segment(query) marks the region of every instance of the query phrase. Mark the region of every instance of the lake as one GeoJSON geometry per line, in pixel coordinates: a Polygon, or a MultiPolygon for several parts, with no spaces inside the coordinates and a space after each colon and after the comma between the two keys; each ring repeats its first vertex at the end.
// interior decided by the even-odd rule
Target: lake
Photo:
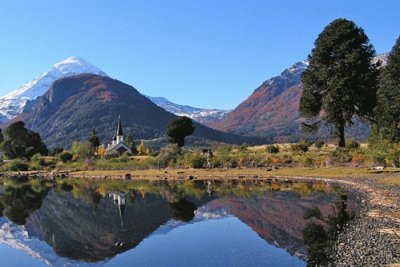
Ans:
{"type": "Polygon", "coordinates": [[[339,225],[348,219],[348,211],[353,205],[345,191],[334,185],[321,182],[280,182],[273,180],[264,181],[254,180],[220,182],[214,180],[165,182],[167,181],[68,180],[46,181],[37,179],[26,182],[18,182],[6,178],[0,186],[0,266],[308,266],[324,263],[328,257],[322,252],[329,248],[328,240],[332,235],[332,225],[339,225]]]}

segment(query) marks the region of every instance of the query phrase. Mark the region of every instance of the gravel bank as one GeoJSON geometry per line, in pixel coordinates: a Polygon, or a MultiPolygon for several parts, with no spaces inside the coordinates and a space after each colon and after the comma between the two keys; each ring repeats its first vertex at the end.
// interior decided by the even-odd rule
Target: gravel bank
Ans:
{"type": "Polygon", "coordinates": [[[334,249],[333,257],[334,261],[333,266],[400,266],[400,212],[399,208],[400,202],[399,186],[385,186],[377,184],[376,180],[368,179],[357,179],[357,181],[344,179],[339,183],[343,183],[348,190],[353,191],[357,199],[359,209],[355,215],[355,218],[348,223],[345,228],[339,235],[336,243],[334,249]]]}

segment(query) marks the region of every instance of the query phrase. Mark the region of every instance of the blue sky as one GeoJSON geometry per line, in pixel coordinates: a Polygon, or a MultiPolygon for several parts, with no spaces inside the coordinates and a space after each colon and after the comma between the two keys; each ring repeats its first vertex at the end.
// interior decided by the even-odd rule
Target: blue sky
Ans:
{"type": "Polygon", "coordinates": [[[18,87],[49,69],[53,64],[73,55],[80,56],[100,68],[111,76],[133,86],[142,93],[154,96],[163,96],[175,102],[199,107],[234,108],[245,99],[265,80],[280,73],[283,69],[298,61],[304,60],[310,52],[319,33],[333,20],[340,17],[352,20],[365,30],[378,54],[389,51],[400,34],[400,1],[394,0],[369,1],[287,0],[145,0],[138,1],[96,0],[42,0],[32,1],[10,0],[1,2],[0,9],[0,95],[18,87]]]}

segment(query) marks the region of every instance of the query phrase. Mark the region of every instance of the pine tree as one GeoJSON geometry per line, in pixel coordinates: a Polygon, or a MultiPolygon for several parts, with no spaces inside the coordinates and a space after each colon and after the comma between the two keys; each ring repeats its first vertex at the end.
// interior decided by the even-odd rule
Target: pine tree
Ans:
{"type": "Polygon", "coordinates": [[[133,136],[132,134],[129,134],[125,140],[125,142],[130,149],[131,147],[132,155],[136,155],[138,152],[134,141],[133,136]]]}
{"type": "Polygon", "coordinates": [[[379,131],[384,138],[391,141],[400,142],[400,36],[389,54],[387,66],[382,71],[380,86],[378,92],[378,105],[376,109],[377,119],[377,124],[379,131]]]}
{"type": "Polygon", "coordinates": [[[378,83],[378,78],[379,72],[376,64],[370,63],[375,55],[375,51],[363,29],[357,26],[354,22],[344,19],[336,19],[327,26],[320,34],[315,42],[315,47],[309,56],[309,66],[302,76],[302,81],[304,88],[303,94],[300,100],[300,112],[303,117],[316,119],[320,116],[325,121],[336,129],[336,136],[339,140],[338,147],[345,147],[345,142],[344,129],[346,125],[350,126],[355,115],[368,120],[372,120],[374,116],[373,110],[376,105],[376,94],[378,83]]]}
{"type": "Polygon", "coordinates": [[[95,150],[100,144],[100,141],[98,137],[97,136],[95,129],[93,127],[92,134],[89,138],[88,141],[92,146],[95,150]]]}

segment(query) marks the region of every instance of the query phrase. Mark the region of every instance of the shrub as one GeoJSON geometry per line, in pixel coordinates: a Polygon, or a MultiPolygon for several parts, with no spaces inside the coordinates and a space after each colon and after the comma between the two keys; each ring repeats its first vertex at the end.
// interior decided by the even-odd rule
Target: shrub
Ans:
{"type": "Polygon", "coordinates": [[[353,140],[349,141],[346,143],[346,148],[350,150],[351,149],[357,149],[361,146],[360,145],[357,141],[353,140]]]}
{"type": "Polygon", "coordinates": [[[343,163],[346,162],[350,162],[352,159],[351,155],[350,155],[348,150],[344,148],[337,147],[336,150],[331,153],[332,156],[338,161],[343,163]]]}
{"type": "Polygon", "coordinates": [[[243,151],[241,152],[246,151],[248,150],[248,145],[247,144],[243,144],[239,147],[239,151],[243,151]]]}
{"type": "Polygon", "coordinates": [[[271,159],[271,163],[274,164],[281,164],[282,163],[282,159],[281,158],[276,156],[272,156],[271,159]]]}
{"type": "Polygon", "coordinates": [[[159,154],[157,158],[158,162],[160,167],[166,167],[176,163],[177,158],[180,151],[180,149],[177,144],[168,144],[168,145],[162,148],[161,149],[159,154]]]}
{"type": "Polygon", "coordinates": [[[312,167],[314,164],[314,159],[311,157],[305,157],[302,159],[302,163],[304,167],[312,167]]]}
{"type": "Polygon", "coordinates": [[[336,161],[334,156],[331,154],[329,154],[325,156],[325,165],[328,167],[332,167],[334,166],[336,161]]]}
{"type": "Polygon", "coordinates": [[[400,167],[400,144],[393,144],[391,148],[387,157],[388,162],[394,167],[400,167]]]}
{"type": "Polygon", "coordinates": [[[120,156],[118,152],[116,151],[111,151],[110,153],[104,154],[104,159],[108,160],[112,159],[116,159],[120,156]]]}
{"type": "Polygon", "coordinates": [[[279,153],[280,149],[279,150],[279,145],[269,145],[266,147],[266,151],[271,154],[275,154],[279,153]]]}
{"type": "Polygon", "coordinates": [[[318,140],[314,142],[314,146],[318,149],[320,149],[325,145],[324,141],[318,140]]]}
{"type": "Polygon", "coordinates": [[[312,144],[308,141],[303,140],[299,141],[297,144],[293,144],[292,143],[291,148],[293,152],[298,152],[302,151],[303,152],[307,152],[309,147],[312,144]]]}
{"type": "Polygon", "coordinates": [[[67,151],[64,151],[60,154],[59,155],[60,160],[64,163],[71,161],[73,158],[73,154],[67,151]]]}
{"type": "Polygon", "coordinates": [[[206,162],[206,158],[202,155],[199,153],[186,153],[179,159],[178,164],[188,168],[202,168],[205,166],[206,162]]]}
{"type": "Polygon", "coordinates": [[[352,160],[351,160],[353,165],[357,166],[359,165],[363,165],[365,160],[364,154],[359,152],[357,152],[352,154],[352,160]]]}
{"type": "Polygon", "coordinates": [[[5,170],[14,171],[28,171],[28,167],[29,165],[25,162],[19,159],[15,159],[10,161],[5,164],[5,170]]]}

